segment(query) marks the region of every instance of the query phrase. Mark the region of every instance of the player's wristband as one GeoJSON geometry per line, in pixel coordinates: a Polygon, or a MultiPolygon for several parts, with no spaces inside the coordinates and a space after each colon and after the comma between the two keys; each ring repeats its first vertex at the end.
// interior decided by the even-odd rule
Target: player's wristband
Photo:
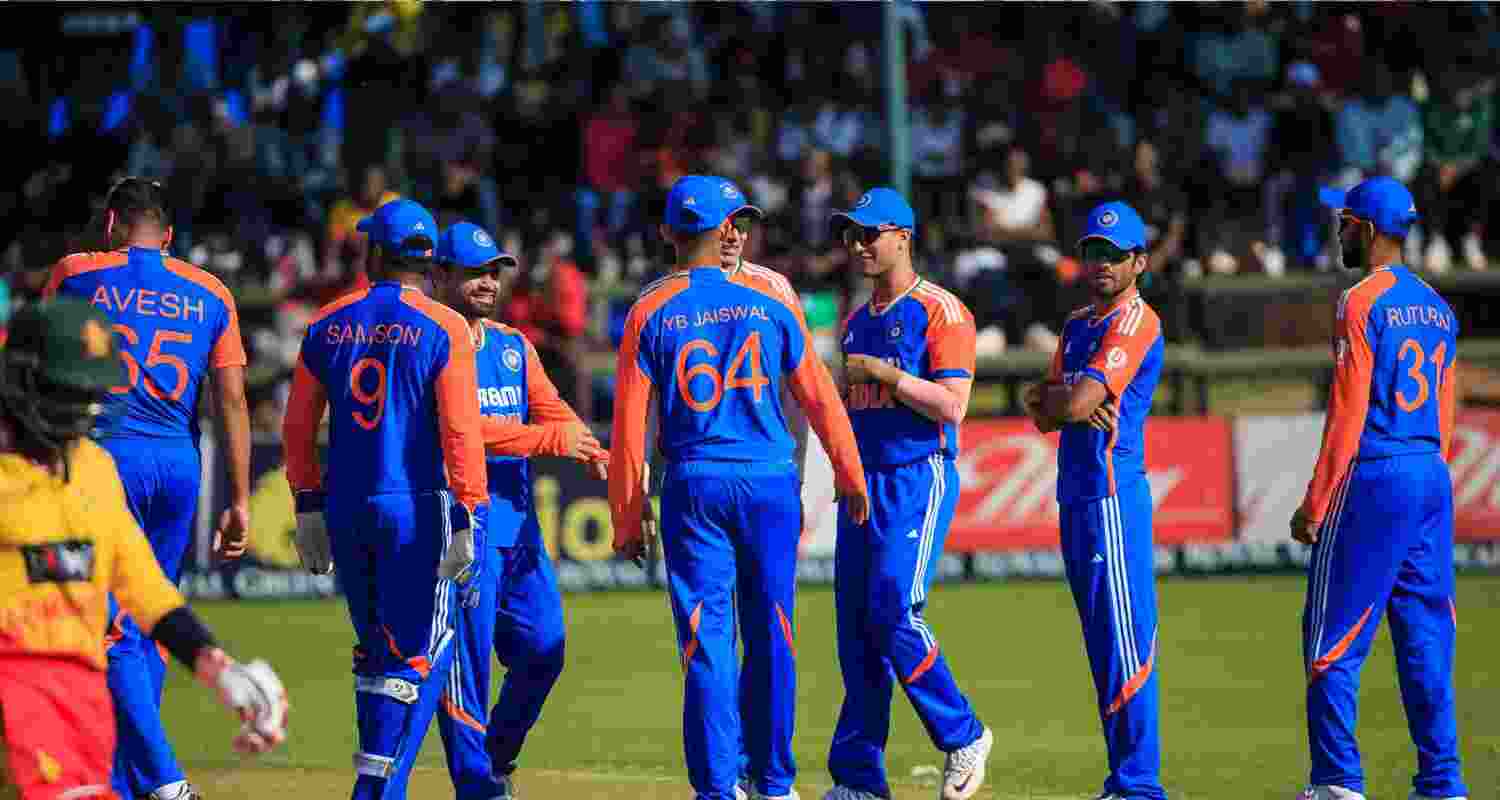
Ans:
{"type": "Polygon", "coordinates": [[[320,513],[326,510],[326,492],[319,490],[303,490],[295,493],[295,513],[299,514],[308,513],[320,513]]]}
{"type": "Polygon", "coordinates": [[[206,648],[215,646],[212,634],[188,606],[183,605],[169,612],[161,618],[151,632],[151,638],[159,642],[180,662],[190,670],[195,670],[198,655],[206,648]]]}

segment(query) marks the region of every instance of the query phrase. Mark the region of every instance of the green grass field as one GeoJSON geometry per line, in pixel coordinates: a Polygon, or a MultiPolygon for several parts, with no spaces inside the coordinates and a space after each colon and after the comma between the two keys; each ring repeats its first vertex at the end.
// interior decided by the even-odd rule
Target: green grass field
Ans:
{"type": "MultiPolygon", "coordinates": [[[[1299,623],[1304,581],[1295,577],[1164,579],[1160,585],[1161,624],[1159,646],[1165,785],[1177,798],[1291,798],[1307,774],[1299,623]]],[[[568,665],[526,747],[516,782],[521,797],[533,800],[690,798],[680,741],[681,679],[665,596],[658,591],[568,596],[568,665]]],[[[983,798],[1088,798],[1101,786],[1105,756],[1074,608],[1062,581],[939,586],[928,616],[963,687],[997,737],[983,798]]],[[[241,762],[227,747],[235,725],[178,669],[164,701],[167,723],[189,774],[211,800],[345,797],[353,780],[350,758],[355,747],[349,655],[351,636],[341,602],[201,604],[213,627],[240,658],[270,658],[289,688],[293,710],[286,749],[255,762],[241,762]]],[[[1494,669],[1500,649],[1500,575],[1461,578],[1458,594],[1460,636],[1456,683],[1466,776],[1474,798],[1493,798],[1500,787],[1500,685],[1494,669]]],[[[800,700],[795,744],[801,796],[814,800],[830,785],[824,762],[842,691],[835,655],[832,592],[824,587],[803,589],[797,611],[800,700]]],[[[1389,641],[1384,626],[1364,674],[1360,728],[1370,798],[1406,798],[1415,761],[1399,699],[1389,641]]],[[[931,797],[936,783],[913,770],[942,766],[903,697],[898,695],[888,758],[896,798],[931,797]]],[[[427,739],[409,795],[416,799],[452,797],[435,730],[427,739]]]]}

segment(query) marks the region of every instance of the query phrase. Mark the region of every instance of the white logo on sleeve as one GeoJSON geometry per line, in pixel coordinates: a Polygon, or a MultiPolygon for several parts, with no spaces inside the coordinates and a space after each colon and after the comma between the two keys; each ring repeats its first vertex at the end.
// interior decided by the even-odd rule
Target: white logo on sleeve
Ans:
{"type": "Polygon", "coordinates": [[[915,528],[907,534],[906,538],[910,539],[914,539],[919,537],[919,533],[915,528]]]}
{"type": "Polygon", "coordinates": [[[1127,357],[1125,351],[1121,348],[1117,346],[1112,348],[1107,352],[1106,359],[1106,367],[1109,369],[1115,369],[1121,367],[1126,363],[1127,357]]]}

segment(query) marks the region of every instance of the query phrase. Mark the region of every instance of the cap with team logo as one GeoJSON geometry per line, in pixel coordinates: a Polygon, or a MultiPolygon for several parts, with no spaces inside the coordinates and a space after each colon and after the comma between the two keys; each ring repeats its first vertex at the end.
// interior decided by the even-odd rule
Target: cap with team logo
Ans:
{"type": "Polygon", "coordinates": [[[665,222],[670,229],[682,234],[698,234],[714,229],[726,219],[742,213],[749,213],[759,217],[764,216],[763,210],[749,204],[745,196],[733,182],[717,176],[687,175],[678,179],[670,189],[666,204],[665,222]]]}
{"type": "Polygon", "coordinates": [[[1145,249],[1148,244],[1146,228],[1140,216],[1133,207],[1123,201],[1112,201],[1100,205],[1091,210],[1087,218],[1083,235],[1078,240],[1079,245],[1089,238],[1102,238],[1121,250],[1132,251],[1145,249]]]}
{"type": "Polygon", "coordinates": [[[458,222],[444,230],[438,242],[435,259],[440,263],[470,270],[483,268],[497,262],[498,266],[518,267],[518,260],[513,256],[499,249],[493,238],[482,228],[472,223],[458,222]]]}
{"type": "Polygon", "coordinates": [[[1331,187],[1324,187],[1319,190],[1319,199],[1322,204],[1337,211],[1342,211],[1361,220],[1369,221],[1381,232],[1397,238],[1405,238],[1410,227],[1419,217],[1412,195],[1400,181],[1386,176],[1369,178],[1347,191],[1331,187]]]}
{"type": "Polygon", "coordinates": [[[863,194],[851,209],[833,213],[833,221],[837,227],[841,223],[850,222],[868,228],[891,227],[915,229],[915,216],[911,207],[900,193],[893,188],[879,187],[870,190],[863,194]]]}
{"type": "Polygon", "coordinates": [[[396,199],[382,205],[370,216],[360,221],[355,228],[359,231],[368,234],[372,243],[401,256],[412,258],[431,258],[438,235],[438,228],[430,212],[418,203],[405,199],[396,199]]]}
{"type": "Polygon", "coordinates": [[[65,298],[55,299],[25,307],[11,320],[5,358],[8,364],[33,368],[39,377],[52,385],[87,391],[101,391],[126,382],[125,368],[115,348],[110,318],[84,301],[65,298]]]}

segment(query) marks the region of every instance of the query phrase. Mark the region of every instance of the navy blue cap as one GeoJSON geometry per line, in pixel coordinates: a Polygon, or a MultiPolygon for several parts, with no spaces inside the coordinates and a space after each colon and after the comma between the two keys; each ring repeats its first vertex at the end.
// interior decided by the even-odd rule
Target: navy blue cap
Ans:
{"type": "Polygon", "coordinates": [[[1083,234],[1078,241],[1079,246],[1085,240],[1091,238],[1100,238],[1108,241],[1121,250],[1131,251],[1146,249],[1148,245],[1146,227],[1136,210],[1127,203],[1120,201],[1113,201],[1099,205],[1089,212],[1083,234]]]}
{"type": "Polygon", "coordinates": [[[893,189],[879,186],[864,193],[850,210],[833,213],[834,221],[846,220],[864,227],[877,228],[881,226],[891,226],[908,229],[915,229],[915,216],[913,210],[900,193],[893,189]]]}
{"type": "Polygon", "coordinates": [[[1323,205],[1349,214],[1359,219],[1371,222],[1381,232],[1397,238],[1405,238],[1410,227],[1419,217],[1412,195],[1401,182],[1389,177],[1382,176],[1368,179],[1347,191],[1331,187],[1324,187],[1319,190],[1319,200],[1323,205]]]}
{"type": "Polygon", "coordinates": [[[726,219],[743,212],[753,213],[757,217],[764,216],[762,210],[748,203],[744,193],[731,181],[718,176],[687,175],[678,179],[673,185],[667,198],[665,220],[668,227],[681,234],[698,234],[714,229],[726,219]]]}
{"type": "Polygon", "coordinates": [[[438,228],[432,215],[421,204],[405,199],[396,199],[378,207],[374,214],[360,221],[355,228],[359,231],[368,234],[372,243],[401,256],[417,258],[431,257],[438,237],[438,228]],[[415,236],[425,236],[430,244],[425,247],[410,247],[402,250],[403,243],[415,236]]]}
{"type": "Polygon", "coordinates": [[[491,236],[479,226],[468,222],[458,222],[443,231],[437,245],[436,260],[440,263],[455,266],[462,269],[476,269],[484,267],[498,261],[501,266],[518,267],[518,260],[513,256],[500,250],[491,236]]]}

